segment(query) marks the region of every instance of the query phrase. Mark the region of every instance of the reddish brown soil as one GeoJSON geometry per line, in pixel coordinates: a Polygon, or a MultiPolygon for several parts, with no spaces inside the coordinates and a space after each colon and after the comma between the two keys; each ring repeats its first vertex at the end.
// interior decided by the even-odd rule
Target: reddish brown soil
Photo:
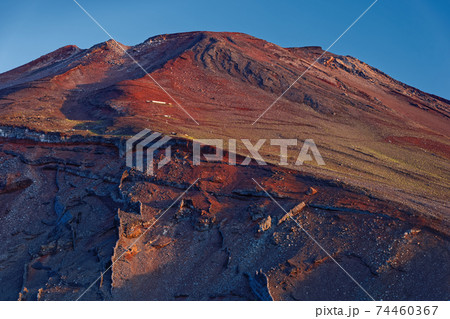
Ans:
{"type": "Polygon", "coordinates": [[[404,145],[414,147],[418,147],[423,149],[443,156],[450,160],[450,146],[446,144],[435,141],[428,139],[414,137],[408,136],[390,136],[386,137],[385,141],[396,144],[400,145],[404,145]]]}

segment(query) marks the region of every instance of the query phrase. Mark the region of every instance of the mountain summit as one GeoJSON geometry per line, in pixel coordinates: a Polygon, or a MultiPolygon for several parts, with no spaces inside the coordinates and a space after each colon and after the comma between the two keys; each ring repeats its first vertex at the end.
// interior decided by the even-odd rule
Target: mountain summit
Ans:
{"type": "MultiPolygon", "coordinates": [[[[434,200],[446,198],[446,176],[450,152],[449,133],[450,101],[426,93],[395,80],[382,72],[353,57],[325,53],[256,124],[252,123],[324,52],[320,47],[285,48],[242,33],[216,32],[189,32],[154,36],[135,46],[125,46],[110,40],[84,50],[74,46],[66,46],[18,68],[0,75],[0,125],[22,126],[39,131],[56,131],[69,134],[131,135],[146,127],[168,134],[172,133],[199,138],[296,138],[301,140],[312,138],[319,144],[328,160],[326,167],[304,167],[309,170],[330,176],[337,174],[342,178],[362,185],[374,180],[409,192],[412,201],[417,202],[416,194],[421,194],[434,200]],[[200,125],[196,124],[186,113],[190,114],[200,125]],[[143,70],[157,81],[158,86],[143,70]],[[161,105],[150,101],[166,102],[161,105]]],[[[271,156],[270,150],[260,151],[271,156]]],[[[428,207],[433,204],[428,202],[423,205],[428,207]]]]}

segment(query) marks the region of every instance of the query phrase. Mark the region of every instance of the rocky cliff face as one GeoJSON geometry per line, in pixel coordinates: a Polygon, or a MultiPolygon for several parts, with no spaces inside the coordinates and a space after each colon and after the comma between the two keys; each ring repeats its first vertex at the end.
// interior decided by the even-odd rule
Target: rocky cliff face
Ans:
{"type": "MultiPolygon", "coordinates": [[[[448,299],[446,263],[449,257],[448,224],[448,195],[449,149],[448,132],[449,102],[405,85],[357,59],[328,53],[255,125],[251,124],[323,51],[317,47],[286,49],[244,34],[197,32],[153,37],[134,47],[123,47],[200,123],[199,127],[111,41],[83,50],[70,45],[0,76],[0,267],[0,299],[17,300],[126,300],[364,300],[371,298],[333,262],[337,261],[375,300],[448,299]],[[326,166],[280,167],[274,148],[262,148],[261,153],[272,165],[229,166],[226,160],[193,166],[191,138],[283,138],[314,139],[324,157],[326,166]],[[124,143],[126,138],[146,127],[172,136],[172,161],[150,176],[124,166],[124,143]],[[292,219],[254,182],[252,178],[262,185],[274,199],[292,215],[292,219]],[[320,248],[308,235],[320,242],[320,248]],[[182,194],[178,202],[166,210],[182,194]]],[[[299,151],[295,146],[287,156],[292,159],[299,151]]],[[[238,153],[246,156],[244,147],[238,144],[238,153]]]]}
{"type": "Polygon", "coordinates": [[[81,298],[95,300],[248,300],[271,298],[277,300],[329,299],[364,300],[368,297],[298,225],[306,229],[375,299],[442,299],[446,294],[446,272],[444,266],[448,257],[448,239],[438,221],[424,218],[410,209],[372,197],[360,190],[329,180],[322,180],[293,171],[270,166],[230,166],[226,163],[205,163],[201,166],[193,166],[189,148],[179,146],[172,162],[152,176],[127,169],[117,147],[87,140],[83,142],[47,142],[8,138],[2,140],[2,174],[4,178],[0,192],[2,203],[1,243],[2,299],[43,300],[76,300],[94,281],[95,283],[81,298]],[[250,179],[255,178],[294,217],[293,221],[250,179]],[[167,207],[199,177],[199,181],[166,213],[167,207]],[[254,284],[262,273],[267,284],[254,284]],[[96,282],[101,273],[108,269],[114,260],[114,265],[96,282]]]}

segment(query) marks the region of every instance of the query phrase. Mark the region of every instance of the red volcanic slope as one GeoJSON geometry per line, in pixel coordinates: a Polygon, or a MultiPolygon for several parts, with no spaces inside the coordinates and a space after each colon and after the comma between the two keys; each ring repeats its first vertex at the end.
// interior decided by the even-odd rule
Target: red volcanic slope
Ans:
{"type": "MultiPolygon", "coordinates": [[[[0,76],[0,177],[0,262],[0,300],[72,300],[78,298],[112,263],[119,259],[82,298],[94,300],[245,300],[264,299],[287,300],[367,300],[368,296],[332,261],[334,257],[377,300],[449,299],[447,283],[450,151],[449,130],[450,102],[402,83],[355,58],[327,53],[254,125],[255,120],[324,52],[320,47],[286,48],[240,33],[191,32],[153,37],[135,46],[123,46],[110,40],[85,50],[69,45],[0,76]],[[257,139],[285,138],[315,141],[327,165],[321,166],[309,162],[300,167],[293,165],[302,143],[288,150],[289,167],[278,167],[279,149],[266,143],[259,152],[271,165],[231,166],[224,162],[193,164],[190,145],[192,138],[257,139]],[[172,136],[173,160],[152,177],[126,167],[117,144],[145,127],[172,136]],[[254,177],[285,209],[293,209],[295,223],[252,181],[254,177]],[[161,213],[199,177],[198,183],[160,220],[161,213]],[[325,247],[331,258],[298,227],[298,223],[325,247]],[[158,219],[157,223],[139,242],[127,248],[158,219]],[[133,60],[137,61],[167,92],[163,91],[133,60]]],[[[244,156],[249,154],[239,141],[238,152],[244,156]]]]}
{"type": "MultiPolygon", "coordinates": [[[[249,138],[255,140],[261,138],[313,138],[325,157],[326,166],[305,165],[302,170],[345,181],[391,197],[397,201],[420,204],[422,210],[435,215],[440,214],[442,205],[447,209],[449,166],[449,101],[426,93],[397,81],[380,71],[354,58],[326,53],[255,125],[251,125],[261,114],[323,51],[320,47],[286,48],[241,33],[190,32],[153,37],[133,47],[121,46],[201,125],[198,125],[111,40],[83,51],[73,46],[67,46],[16,69],[0,75],[0,124],[27,127],[42,131],[58,131],[70,134],[130,135],[146,127],[168,134],[173,132],[189,138],[249,138]],[[152,100],[163,101],[168,105],[151,103],[152,100]]],[[[278,162],[277,149],[264,146],[261,151],[269,162],[278,162]]],[[[290,152],[290,163],[294,162],[299,149],[290,152]]],[[[238,145],[239,152],[245,153],[245,147],[238,145]]]]}

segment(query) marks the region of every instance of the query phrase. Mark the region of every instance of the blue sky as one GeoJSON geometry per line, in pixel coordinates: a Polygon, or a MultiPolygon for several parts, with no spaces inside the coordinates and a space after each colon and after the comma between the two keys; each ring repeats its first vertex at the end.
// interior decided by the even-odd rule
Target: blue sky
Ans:
{"type": "MultiPolygon", "coordinates": [[[[199,30],[244,32],[285,47],[317,45],[327,48],[374,0],[347,0],[239,1],[231,0],[218,2],[212,1],[162,1],[112,0],[106,1],[78,0],[119,42],[129,45],[140,43],[151,36],[159,34],[199,30]]],[[[425,91],[450,99],[450,0],[380,0],[330,51],[335,53],[354,56],[401,81],[425,91]]],[[[0,5],[0,73],[11,69],[67,44],[75,44],[84,49],[109,38],[76,5],[72,0],[1,0],[0,5]]]]}

